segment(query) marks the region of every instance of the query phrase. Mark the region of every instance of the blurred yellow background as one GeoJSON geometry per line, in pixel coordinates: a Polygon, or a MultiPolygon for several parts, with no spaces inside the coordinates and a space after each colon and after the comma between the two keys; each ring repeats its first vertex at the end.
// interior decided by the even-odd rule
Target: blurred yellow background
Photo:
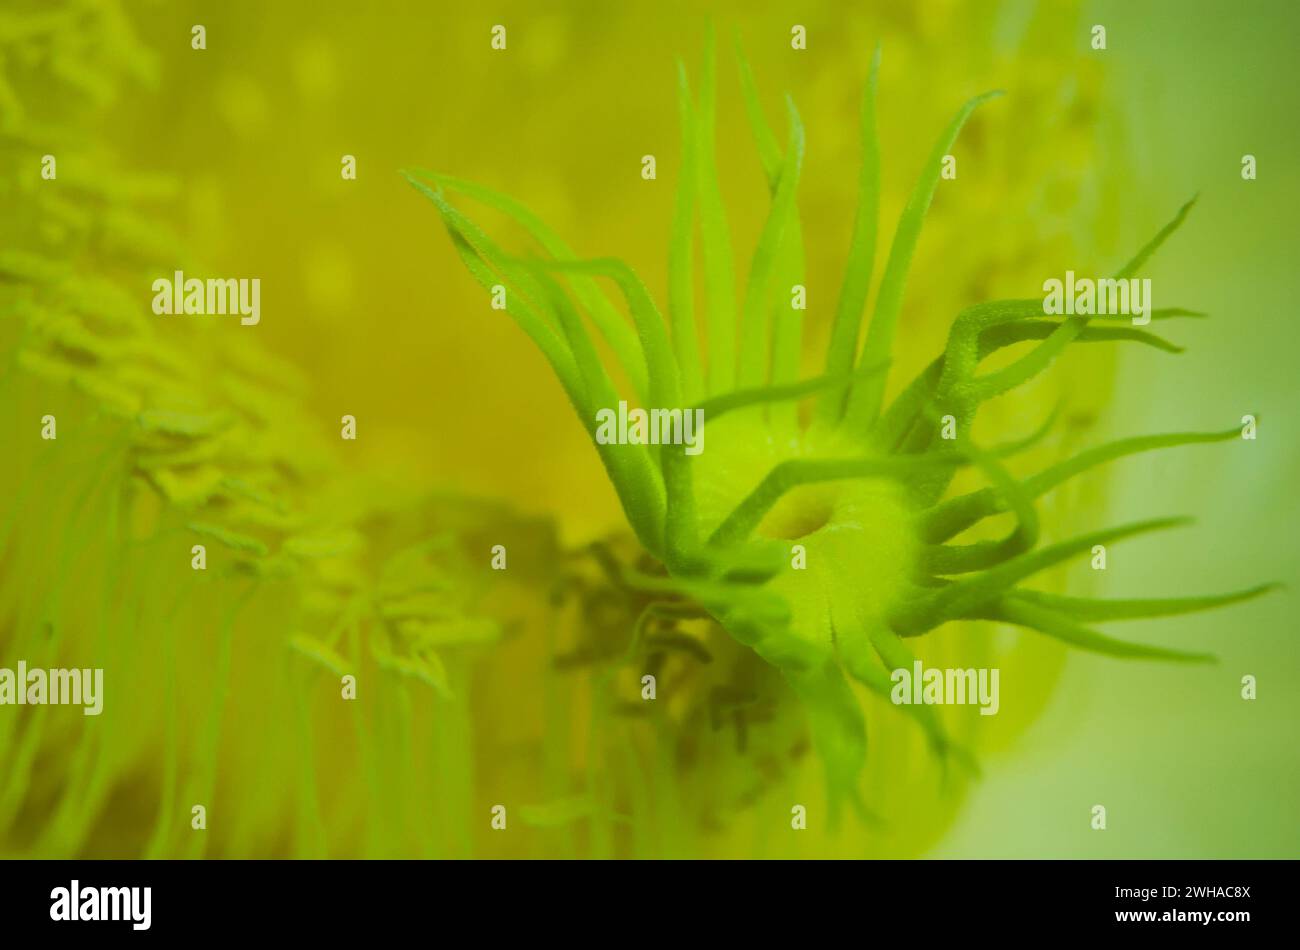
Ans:
{"type": "Polygon", "coordinates": [[[507,4],[481,15],[405,2],[352,6],[243,3],[161,5],[136,25],[160,57],[158,95],[128,98],[108,122],[131,164],[179,177],[183,200],[164,212],[217,272],[263,277],[263,340],[311,374],[313,406],[328,420],[350,411],[361,420],[360,456],[401,462],[417,479],[514,498],[527,510],[559,512],[566,535],[582,539],[622,523],[613,494],[555,379],[522,333],[494,310],[457,261],[435,218],[397,174],[402,167],[424,167],[467,177],[519,198],[586,256],[614,254],[630,262],[662,301],[679,142],[674,87],[678,56],[696,79],[707,23],[719,33],[719,160],[740,275],[766,212],[766,187],[741,104],[731,54],[732,36],[742,37],[773,121],[788,90],[810,130],[800,203],[809,245],[810,365],[820,359],[847,249],[856,186],[858,102],[871,49],[882,42],[881,134],[885,165],[883,223],[894,221],[934,137],[965,98],[994,87],[1013,93],[975,119],[964,138],[960,183],[935,203],[904,313],[911,370],[936,352],[957,309],[974,299],[1027,293],[1026,266],[1078,242],[1099,259],[1116,212],[1102,203],[1108,179],[1092,162],[1114,144],[1109,120],[1093,135],[1099,67],[1086,58],[1077,20],[1065,10],[934,1],[846,8],[840,3],[801,4],[798,18],[811,37],[808,51],[790,50],[791,13],[771,4],[507,4]],[[207,27],[208,49],[190,50],[188,29],[200,20],[207,27]],[[506,52],[489,49],[490,28],[499,21],[509,32],[506,52]],[[644,153],[658,157],[658,181],[639,178],[644,153]],[[341,180],[340,159],[356,155],[358,180],[341,180]]]}
{"type": "MultiPolygon", "coordinates": [[[[124,20],[157,59],[132,63],[141,78],[91,112],[87,135],[115,153],[119,166],[176,181],[149,209],[181,236],[202,274],[262,279],[262,321],[246,332],[306,377],[302,410],[331,439],[343,413],[359,420],[345,465],[412,492],[449,490],[504,499],[525,514],[554,517],[564,542],[575,545],[623,528],[623,517],[595,453],[542,356],[466,274],[432,208],[401,179],[400,168],[425,167],[471,179],[519,198],[585,256],[615,255],[630,263],[662,302],[679,145],[674,80],[679,56],[695,82],[708,26],[719,36],[718,164],[741,278],[768,208],[767,188],[739,96],[730,45],[741,37],[774,127],[787,91],[799,106],[809,137],[799,201],[808,255],[808,371],[819,366],[849,242],[856,191],[858,102],[872,49],[881,42],[882,225],[888,235],[935,137],[962,101],[993,87],[1008,95],[981,109],[958,139],[958,180],[941,184],[915,259],[902,318],[895,388],[940,351],[953,315],[976,300],[1036,295],[1045,274],[1107,271],[1131,253],[1192,193],[1203,195],[1189,223],[1152,265],[1159,306],[1186,305],[1214,315],[1169,333],[1190,352],[1179,357],[1085,347],[1023,395],[988,407],[989,432],[1025,434],[1064,396],[1067,447],[1151,432],[1228,428],[1247,412],[1260,413],[1263,433],[1248,460],[1198,448],[1124,463],[1049,503],[1049,520],[1064,530],[1188,512],[1202,519],[1184,540],[1136,541],[1101,581],[1085,569],[1072,579],[1075,591],[1125,597],[1231,589],[1295,576],[1297,447],[1294,233],[1300,188],[1294,166],[1298,90],[1290,45],[1300,19],[1294,4],[982,2],[798,3],[501,3],[481,14],[423,2],[288,3],[232,2],[126,3],[124,20]],[[1260,180],[1241,181],[1240,156],[1259,155],[1260,180]],[[1089,49],[1089,28],[1107,25],[1108,50],[1089,49]],[[792,24],[808,28],[808,50],[790,49],[792,24]],[[642,155],[658,157],[658,179],[641,180],[642,155]],[[507,50],[490,49],[490,28],[507,26],[507,50]],[[357,180],[340,177],[342,156],[356,156],[357,180]],[[206,50],[191,49],[192,25],[206,27],[206,50]]],[[[1190,670],[1070,654],[1060,679],[1030,685],[1005,703],[1007,725],[952,832],[921,803],[900,818],[919,826],[893,853],[935,845],[934,855],[1297,855],[1300,770],[1294,739],[1300,712],[1293,592],[1218,613],[1140,624],[1141,639],[1219,651],[1220,667],[1190,670]],[[1105,835],[1090,833],[1085,816],[1098,800],[1120,815],[1105,835]],[[1244,704],[1235,685],[1244,672],[1260,675],[1260,700],[1244,704]],[[1046,714],[1020,735],[1050,691],[1046,714]]],[[[536,769],[496,754],[538,738],[543,692],[557,686],[529,679],[556,647],[535,638],[511,644],[475,698],[474,722],[492,741],[457,753],[527,801],[536,769]]],[[[279,801],[230,850],[277,851],[257,835],[277,826],[279,801]]],[[[710,852],[743,856],[768,846],[735,833],[710,852]]],[[[934,649],[960,657],[966,625],[936,632],[934,649]]],[[[909,734],[881,736],[880,756],[912,744],[909,734]]],[[[1062,659],[1052,646],[1039,659],[1052,675],[1062,659]]],[[[259,712],[238,711],[243,728],[257,730],[259,712]]],[[[439,787],[437,765],[424,774],[425,790],[439,787]]],[[[69,158],[68,176],[95,174],[69,158]]]]}

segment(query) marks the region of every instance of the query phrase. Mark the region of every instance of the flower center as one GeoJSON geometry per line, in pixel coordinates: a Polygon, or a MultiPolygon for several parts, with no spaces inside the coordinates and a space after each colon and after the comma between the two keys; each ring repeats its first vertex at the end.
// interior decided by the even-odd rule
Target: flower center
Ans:
{"type": "Polygon", "coordinates": [[[831,485],[805,485],[797,488],[785,495],[759,525],[758,534],[767,538],[793,541],[805,538],[827,525],[835,514],[837,494],[831,485]]]}

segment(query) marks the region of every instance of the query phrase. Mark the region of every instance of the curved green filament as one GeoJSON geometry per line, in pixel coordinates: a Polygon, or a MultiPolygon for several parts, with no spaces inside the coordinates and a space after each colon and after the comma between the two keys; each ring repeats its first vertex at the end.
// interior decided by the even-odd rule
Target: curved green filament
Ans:
{"type": "Polygon", "coordinates": [[[977,449],[968,442],[958,448],[969,454],[975,463],[983,470],[995,487],[1008,502],[1016,518],[1015,528],[1001,540],[978,542],[972,545],[932,547],[923,554],[922,563],[924,568],[935,574],[954,574],[984,569],[1030,549],[1037,543],[1039,535],[1039,522],[1031,497],[990,454],[977,449]]]}
{"type": "MultiPolygon", "coordinates": [[[[1118,441],[1087,450],[1024,481],[1022,487],[1031,498],[1037,498],[1069,479],[1099,465],[1130,455],[1163,448],[1194,444],[1227,441],[1240,435],[1239,428],[1213,433],[1197,432],[1138,437],[1118,441]]],[[[918,522],[923,540],[929,543],[941,543],[983,519],[1007,510],[1006,504],[995,489],[987,488],[944,501],[925,512],[918,522]]]]}
{"type": "Polygon", "coordinates": [[[1079,649],[1123,659],[1142,659],[1197,663],[1218,661],[1212,654],[1192,652],[1132,643],[1111,638],[1075,622],[1068,616],[1018,599],[1013,596],[1004,599],[998,605],[987,612],[986,619],[999,620],[1032,629],[1079,649]]]}
{"type": "MultiPolygon", "coordinates": [[[[560,287],[540,266],[535,266],[534,276],[549,295],[572,346],[587,396],[587,412],[582,421],[605,467],[629,522],[651,550],[659,550],[660,525],[675,510],[688,514],[694,510],[688,474],[673,470],[671,480],[666,464],[661,483],[652,458],[646,446],[603,444],[596,439],[596,408],[617,406],[618,396],[580,319],[560,287]]],[[[664,525],[664,531],[681,529],[681,518],[664,525]]],[[[679,532],[671,540],[685,545],[679,532]]]]}
{"type": "MultiPolygon", "coordinates": [[[[1027,320],[996,327],[982,333],[979,342],[979,357],[980,361],[1000,349],[1033,339],[1044,339],[1051,336],[1061,324],[1046,319],[1042,320],[1027,320]]],[[[1173,354],[1183,353],[1184,349],[1151,332],[1135,327],[1089,326],[1083,328],[1073,340],[1078,343],[1131,341],[1142,343],[1173,354]]]]}
{"type": "Polygon", "coordinates": [[[699,106],[697,110],[694,141],[696,152],[696,183],[699,212],[708,344],[708,392],[713,393],[723,392],[734,387],[736,351],[736,307],[731,242],[721,195],[715,153],[716,82],[713,31],[710,25],[706,40],[699,106]]]}
{"type": "MultiPolygon", "coordinates": [[[[859,128],[861,159],[858,182],[859,197],[845,272],[833,321],[826,361],[826,374],[845,372],[853,366],[860,330],[873,275],[878,227],[880,195],[880,146],[876,123],[876,100],[881,49],[878,44],[873,55],[862,97],[859,128]]],[[[827,394],[818,404],[814,417],[824,423],[837,422],[841,415],[846,394],[842,390],[827,394]]]]}
{"type": "Polygon", "coordinates": [[[734,36],[734,49],[737,62],[741,91],[747,118],[755,140],[755,144],[770,188],[775,191],[780,178],[783,159],[778,140],[765,120],[759,99],[756,82],[752,70],[744,53],[738,31],[734,36]]]}
{"type": "Polygon", "coordinates": [[[1269,583],[1239,591],[1223,594],[1176,598],[1128,599],[1097,599],[1066,596],[1018,588],[1012,593],[1017,600],[1065,614],[1083,621],[1099,622],[1172,616],[1201,611],[1246,601],[1279,589],[1282,585],[1269,583]]]}
{"type": "MultiPolygon", "coordinates": [[[[940,178],[944,157],[950,150],[966,120],[979,105],[1002,94],[999,90],[974,97],[960,109],[936,144],[899,221],[879,289],[873,314],[859,362],[869,366],[890,356],[897,322],[901,310],[908,270],[919,239],[924,217],[931,203],[940,178]]],[[[872,425],[879,414],[885,382],[870,380],[855,387],[850,394],[846,416],[860,426],[872,425]]]]}
{"type": "Polygon", "coordinates": [[[740,386],[752,386],[766,381],[769,363],[768,336],[764,325],[767,309],[771,304],[773,284],[778,268],[778,255],[793,214],[795,194],[804,155],[804,129],[792,100],[787,99],[790,137],[779,183],[772,201],[771,209],[754,254],[743,304],[741,321],[740,356],[737,379],[740,386]]]}
{"type": "Polygon", "coordinates": [[[692,259],[694,250],[693,230],[695,203],[696,156],[694,118],[689,87],[684,65],[678,61],[678,104],[682,137],[682,160],[679,184],[676,193],[668,262],[668,307],[679,368],[682,374],[683,398],[689,402],[700,398],[703,392],[703,373],[697,326],[695,321],[692,259]]]}
{"type": "Polygon", "coordinates": [[[705,400],[697,405],[707,419],[714,420],[723,415],[734,410],[762,404],[794,400],[850,381],[856,378],[884,372],[886,364],[834,376],[822,376],[798,382],[737,390],[705,400]]]}
{"type": "Polygon", "coordinates": [[[1091,533],[1022,554],[972,577],[942,587],[901,606],[891,619],[891,627],[902,636],[915,635],[947,621],[967,617],[983,617],[979,612],[1022,580],[1093,547],[1141,534],[1189,524],[1190,518],[1164,518],[1142,521],[1091,533]]]}
{"type": "Polygon", "coordinates": [[[542,261],[541,265],[557,271],[600,275],[613,279],[627,301],[646,359],[650,374],[649,397],[652,406],[658,408],[680,407],[680,379],[672,347],[663,318],[641,280],[627,264],[615,258],[601,258],[592,260],[542,261]]]}
{"type": "MultiPolygon", "coordinates": [[[[575,295],[610,346],[631,382],[634,391],[644,399],[647,393],[647,373],[644,356],[640,351],[634,332],[595,281],[579,276],[570,279],[575,295]]],[[[403,172],[414,186],[413,175],[424,176],[445,188],[478,201],[504,214],[515,221],[555,259],[570,259],[577,256],[570,246],[523,204],[499,192],[460,178],[422,170],[403,172]]]]}
{"type": "MultiPolygon", "coordinates": [[[[779,188],[784,160],[778,143],[764,117],[753,75],[745,56],[737,32],[735,46],[741,90],[746,113],[770,190],[774,196],[779,188]]],[[[802,313],[786,303],[779,292],[772,303],[772,350],[770,380],[777,384],[793,381],[799,377],[802,346],[802,313]]],[[[797,207],[792,212],[779,253],[778,286],[791,288],[804,282],[804,242],[797,207]]],[[[797,425],[797,406],[780,404],[772,409],[770,417],[773,422],[792,428],[797,425]]]]}
{"type": "Polygon", "coordinates": [[[511,267],[507,258],[485,235],[447,202],[441,192],[408,175],[408,181],[436,205],[452,238],[455,249],[474,277],[486,288],[490,289],[502,279],[515,286],[518,293],[506,293],[506,311],[541,350],[577,408],[583,412],[582,389],[572,354],[553,328],[533,308],[541,295],[535,284],[531,287],[532,305],[528,302],[527,277],[520,274],[519,269],[511,267]]]}
{"type": "Polygon", "coordinates": [[[1051,363],[1082,331],[1087,323],[1086,318],[1071,317],[1061,324],[1029,353],[1003,369],[974,378],[969,384],[974,399],[983,401],[1004,393],[1029,381],[1048,367],[1051,363]]]}
{"type": "Polygon", "coordinates": [[[1132,276],[1181,225],[1198,199],[1195,195],[1183,205],[1172,219],[1123,267],[1115,275],[1116,279],[1125,279],[1132,276]]]}
{"type": "MultiPolygon", "coordinates": [[[[894,686],[889,670],[894,669],[912,670],[915,657],[902,641],[888,630],[881,628],[870,634],[858,632],[848,635],[837,632],[836,646],[842,661],[852,677],[872,692],[891,703],[894,686]]],[[[908,703],[896,707],[902,712],[915,720],[924,731],[933,750],[940,756],[952,754],[973,773],[978,773],[978,766],[973,756],[968,751],[952,742],[935,708],[929,705],[908,703]]]]}

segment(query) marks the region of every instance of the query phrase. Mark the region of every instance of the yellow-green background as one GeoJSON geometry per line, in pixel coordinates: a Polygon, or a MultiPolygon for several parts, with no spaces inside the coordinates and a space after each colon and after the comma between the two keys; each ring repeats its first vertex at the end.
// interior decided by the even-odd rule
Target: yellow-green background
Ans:
{"type": "Polygon", "coordinates": [[[1262,419],[1256,459],[1197,452],[1135,460],[1117,470],[1109,515],[1114,522],[1152,514],[1195,513],[1199,521],[1176,542],[1146,540],[1112,560],[1106,589],[1116,596],[1139,596],[1162,590],[1194,591],[1271,577],[1292,585],[1291,589],[1239,609],[1143,624],[1145,637],[1207,645],[1222,657],[1221,666],[1196,670],[1110,664],[1094,657],[1072,657],[1050,712],[1027,736],[1017,755],[983,785],[938,855],[1249,857],[1295,857],[1300,851],[1300,691],[1294,687],[1300,667],[1295,580],[1300,562],[1297,434],[1296,217],[1300,204],[1295,116],[1300,106],[1294,54],[1300,9],[1291,3],[1195,3],[1092,4],[1088,17],[1109,27],[1114,109],[1122,110],[1134,130],[1131,150],[1121,157],[1127,201],[1135,211],[1199,192],[1201,199],[1189,226],[1151,268],[1156,290],[1176,285],[1179,298],[1211,313],[1211,321],[1180,326],[1177,338],[1189,351],[1170,362],[1124,353],[1107,425],[1115,433],[1174,430],[1257,411],[1262,419]],[[1109,829],[1097,835],[1069,819],[1093,802],[1108,804],[1109,829]],[[1258,677],[1260,693],[1254,704],[1240,700],[1236,681],[1247,672],[1258,677]],[[1240,160],[1254,153],[1263,171],[1253,183],[1240,180],[1240,160]]]}
{"type": "MultiPolygon", "coordinates": [[[[1158,304],[1196,306],[1214,317],[1169,331],[1189,352],[1173,358],[1145,350],[1073,365],[1060,387],[1099,421],[1086,439],[1233,425],[1246,411],[1261,414],[1260,440],[1230,453],[1190,448],[1113,467],[1107,502],[1072,518],[1091,527],[1154,515],[1196,513],[1194,529],[1117,548],[1097,592],[1126,597],[1230,589],[1296,574],[1293,296],[1297,88],[1291,43],[1300,19],[1292,3],[1109,3],[1084,5],[920,1],[865,4],[500,3],[481,11],[428,3],[127,3],[128,18],[159,58],[155,85],[97,113],[98,133],[128,166],[177,178],[178,199],[158,207],[212,274],[262,278],[262,324],[249,332],[312,378],[308,407],[328,430],[344,412],[360,420],[352,461],[423,484],[506,498],[527,512],[556,514],[565,537],[579,542],[619,526],[621,516],[595,455],[539,355],[465,274],[433,212],[399,177],[399,168],[421,165],[474,179],[523,199],[583,254],[615,254],[631,262],[662,298],[677,149],[674,60],[683,56],[695,78],[707,20],[721,35],[719,159],[740,268],[766,213],[765,188],[738,96],[728,48],[740,29],[772,119],[789,90],[810,131],[800,207],[809,249],[810,340],[822,343],[853,219],[857,100],[872,46],[882,40],[881,133],[885,165],[884,222],[892,224],[934,136],[961,100],[992,86],[1008,91],[964,137],[957,182],[944,184],[919,253],[904,317],[901,361],[911,370],[936,352],[957,306],[990,296],[1032,295],[1048,272],[1110,268],[1194,192],[1202,198],[1187,226],[1151,266],[1158,304]],[[789,49],[790,24],[808,27],[809,50],[789,49]],[[1259,181],[1240,180],[1240,156],[1258,156],[1259,181]],[[1108,50],[1088,49],[1091,24],[1107,26],[1108,50]],[[492,24],[508,26],[508,51],[489,49],[492,24]],[[658,156],[658,181],[640,179],[640,156],[658,156]],[[339,178],[341,155],[357,156],[358,180],[339,178]],[[190,49],[191,24],[207,26],[207,50],[190,49]]],[[[1196,670],[1070,655],[1047,712],[994,758],[935,855],[1295,856],[1300,851],[1296,599],[1287,593],[1225,611],[1131,627],[1135,638],[1216,650],[1222,665],[1196,670]],[[1242,702],[1237,681],[1247,672],[1259,677],[1260,699],[1242,702]],[[1093,804],[1108,806],[1108,831],[1088,829],[1093,804]]],[[[1015,717],[1017,684],[1003,679],[1003,716],[1015,717]]],[[[1013,435],[1039,414],[1009,416],[1013,435]]]]}

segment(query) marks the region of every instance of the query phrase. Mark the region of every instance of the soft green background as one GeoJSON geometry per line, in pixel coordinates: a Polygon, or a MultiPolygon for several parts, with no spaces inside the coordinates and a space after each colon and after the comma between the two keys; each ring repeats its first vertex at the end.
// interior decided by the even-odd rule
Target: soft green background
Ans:
{"type": "Polygon", "coordinates": [[[1209,311],[1212,320],[1181,324],[1173,336],[1189,350],[1173,359],[1125,351],[1106,421],[1114,435],[1230,426],[1249,411],[1260,415],[1259,440],[1231,447],[1192,448],[1131,460],[1115,468],[1107,523],[1168,514],[1197,513],[1198,523],[1182,532],[1115,547],[1100,592],[1124,597],[1228,589],[1274,578],[1293,588],[1225,611],[1132,625],[1143,640],[1214,650],[1223,660],[1217,667],[1187,668],[1071,656],[1048,712],[976,788],[960,820],[934,856],[1300,857],[1300,651],[1294,583],[1300,562],[1297,429],[1296,228],[1300,183],[1296,163],[1300,93],[1295,63],[1300,7],[1292,3],[1116,2],[1093,4],[1084,17],[1108,28],[1111,92],[1131,124],[1128,192],[1156,226],[1160,212],[1199,191],[1201,199],[1187,227],[1151,267],[1157,306],[1181,303],[1209,311]],[[1087,820],[1094,803],[1108,807],[1108,830],[1094,833],[1087,820]],[[1247,673],[1258,677],[1259,699],[1241,700],[1239,679],[1247,673]],[[1258,159],[1259,179],[1242,181],[1239,160],[1248,152],[1258,159]]]}
{"type": "MultiPolygon", "coordinates": [[[[801,207],[812,242],[810,286],[837,283],[857,160],[852,130],[866,51],[884,38],[885,222],[891,222],[934,133],[961,98],[999,84],[1011,93],[989,113],[1051,96],[1052,81],[1073,75],[1105,97],[1098,113],[1062,121],[1076,135],[1016,143],[1014,124],[995,126],[1007,152],[1041,156],[1026,174],[1077,165],[1091,203],[1032,210],[1002,184],[983,186],[979,166],[964,165],[956,219],[937,201],[909,290],[911,364],[934,354],[955,304],[1033,289],[1013,267],[995,269],[1005,235],[1071,233],[1086,269],[1141,244],[1192,193],[1202,198],[1186,227],[1149,268],[1158,303],[1209,310],[1211,321],[1181,321],[1167,334],[1189,350],[1177,358],[1149,351],[1121,352],[1116,391],[1098,374],[1096,398],[1075,402],[1108,407],[1088,443],[1143,433],[1228,427],[1250,411],[1264,419],[1258,442],[1173,450],[1108,467],[1110,506],[1087,513],[1102,525],[1158,515],[1196,513],[1196,527],[1116,546],[1097,593],[1129,597],[1228,590],[1295,575],[1294,329],[1295,116],[1299,114],[1292,43],[1300,18],[1293,2],[1117,2],[1085,6],[1074,27],[1080,64],[1069,60],[1062,12],[1040,54],[1005,59],[989,37],[1010,36],[1056,3],[913,1],[865,5],[815,4],[795,15],[783,5],[512,5],[475,14],[396,3],[365,10],[201,5],[140,19],[143,33],[165,53],[161,96],[123,113],[145,164],[190,175],[185,228],[209,259],[265,277],[263,340],[318,376],[314,398],[323,417],[351,410],[367,421],[362,459],[508,498],[528,510],[558,513],[565,533],[581,539],[621,521],[603,475],[548,372],[517,328],[484,312],[479,291],[460,271],[431,211],[395,174],[415,163],[463,174],[522,197],[583,252],[621,254],[661,289],[677,143],[671,72],[679,54],[697,75],[702,33],[711,14],[722,38],[719,148],[737,255],[744,262],[766,204],[726,51],[733,28],[744,34],[771,116],[788,88],[812,130],[801,207]],[[484,29],[493,21],[510,24],[510,66],[491,58],[484,29]],[[209,28],[209,51],[200,57],[176,43],[200,15],[209,28]],[[645,151],[658,153],[663,188],[646,187],[634,176],[645,151]],[[788,23],[806,22],[813,43],[806,59],[790,57],[788,23]],[[336,154],[358,155],[359,181],[339,183],[336,154]],[[1087,46],[1089,23],[1106,25],[1109,49],[1094,53],[1087,46]],[[1240,157],[1257,155],[1260,179],[1241,181],[1240,157]]],[[[1218,612],[1116,629],[1118,634],[1219,652],[1221,666],[1191,668],[1071,655],[1049,711],[1010,749],[993,760],[936,855],[1300,855],[1300,766],[1296,752],[1300,697],[1293,593],[1218,612]],[[1110,814],[1106,833],[1089,830],[1090,807],[1102,803],[1110,814]],[[1240,676],[1259,677],[1259,700],[1239,699],[1240,676]]],[[[1004,716],[1015,716],[1016,683],[1003,682],[1004,716]]]]}
{"type": "MultiPolygon", "coordinates": [[[[426,203],[400,179],[398,168],[420,164],[472,178],[522,198],[582,252],[627,258],[661,296],[678,147],[672,80],[677,55],[696,76],[709,17],[720,33],[719,156],[740,275],[766,211],[765,189],[737,92],[729,51],[732,30],[743,33],[770,118],[788,89],[810,130],[800,209],[809,239],[810,340],[823,340],[853,216],[857,99],[871,48],[881,39],[882,222],[891,227],[936,132],[965,97],[1000,85],[1009,95],[983,109],[959,139],[960,178],[937,197],[917,252],[900,334],[900,367],[913,371],[936,354],[956,309],[975,300],[1035,293],[1050,263],[1092,273],[1139,245],[1192,193],[1202,198],[1187,224],[1148,269],[1159,305],[1203,308],[1213,319],[1158,328],[1189,352],[1120,351],[1114,379],[1105,355],[1071,353],[1031,394],[988,420],[1002,438],[1024,433],[1065,390],[1070,395],[1083,444],[1145,433],[1229,428],[1249,411],[1263,419],[1258,441],[1186,448],[1128,460],[1083,479],[1094,505],[1045,499],[1049,523],[1076,531],[1166,514],[1197,514],[1196,527],[1114,546],[1105,576],[1080,568],[1071,592],[1154,597],[1229,590],[1296,575],[1293,315],[1296,89],[1293,42],[1300,19],[1294,2],[1117,2],[1086,6],[1080,18],[1064,0],[741,3],[501,3],[489,11],[396,0],[364,4],[231,2],[125,3],[128,19],[157,58],[155,82],[93,110],[87,134],[113,148],[124,168],[174,179],[177,195],[152,209],[183,236],[208,273],[259,276],[266,286],[255,340],[312,377],[303,410],[332,434],[343,411],[362,421],[348,464],[402,478],[420,488],[453,488],[502,498],[528,513],[554,515],[570,542],[619,529],[622,519],[598,461],[548,370],[519,329],[487,309],[426,203]],[[486,30],[497,21],[511,25],[509,57],[488,50],[486,30]],[[790,23],[808,24],[807,55],[789,50],[790,23]],[[640,181],[640,155],[659,155],[659,181],[640,181]],[[1088,24],[1107,26],[1109,49],[1088,49],[1088,24]],[[1260,180],[1241,181],[1241,154],[1258,156],[1260,180]],[[208,50],[189,49],[192,23],[208,25],[208,50]],[[339,179],[341,154],[357,155],[359,179],[339,179]]],[[[1220,666],[1196,668],[1069,655],[1059,682],[1004,670],[1001,715],[983,726],[1018,738],[991,754],[951,828],[922,785],[887,757],[918,738],[901,719],[882,728],[873,748],[910,834],[900,854],[926,847],[933,856],[1300,856],[1296,594],[1289,591],[1214,613],[1114,628],[1115,635],[1218,652],[1220,666]],[[1245,673],[1259,677],[1259,700],[1243,702],[1238,682],[1245,673]],[[1108,807],[1108,831],[1089,829],[1092,805],[1108,807]],[[1040,716],[1026,697],[1051,689],[1051,702],[1040,716]]],[[[492,658],[472,715],[480,792],[535,803],[539,786],[521,754],[543,729],[536,674],[550,646],[525,638],[492,658]]],[[[784,801],[727,840],[701,836],[689,853],[743,857],[793,848],[784,801]]],[[[262,742],[261,707],[231,703],[236,748],[279,757],[282,749],[262,742]]],[[[853,829],[809,832],[806,854],[862,854],[853,829]]],[[[225,781],[278,822],[278,802],[249,771],[230,770],[225,781]]],[[[484,848],[550,854],[549,839],[491,838],[484,848]]],[[[61,181],[100,174],[72,152],[59,160],[61,181]]],[[[268,854],[273,843],[234,838],[213,853],[268,854]]],[[[935,636],[958,648],[969,629],[954,624],[935,636]]],[[[343,771],[324,784],[331,793],[361,779],[343,771]]]]}

